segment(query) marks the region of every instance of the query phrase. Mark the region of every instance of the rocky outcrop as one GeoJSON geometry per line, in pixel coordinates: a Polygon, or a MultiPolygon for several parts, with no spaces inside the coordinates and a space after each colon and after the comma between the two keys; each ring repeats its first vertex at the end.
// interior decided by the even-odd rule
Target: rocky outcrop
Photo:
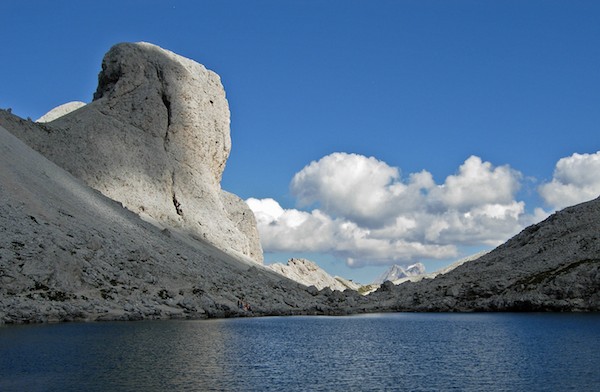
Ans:
{"type": "Polygon", "coordinates": [[[114,46],[104,57],[97,90],[91,103],[45,124],[44,131],[25,132],[22,128],[5,126],[20,138],[57,164],[105,195],[122,203],[125,207],[157,225],[175,228],[197,238],[205,239],[222,249],[247,256],[259,263],[263,260],[254,215],[242,200],[221,190],[220,181],[231,148],[230,131],[230,115],[224,90],[218,75],[195,62],[148,43],[125,43],[114,46]]]}
{"type": "Polygon", "coordinates": [[[248,245],[243,248],[243,253],[255,261],[262,262],[263,258],[262,248],[260,244],[260,239],[254,214],[249,208],[247,204],[242,199],[235,195],[226,191],[221,191],[220,196],[228,218],[241,233],[245,235],[248,241],[248,245]]]}
{"type": "Polygon", "coordinates": [[[41,123],[45,123],[50,122],[54,120],[80,108],[86,105],[84,102],[77,101],[73,101],[61,105],[51,110],[41,117],[35,121],[41,123]]]}
{"type": "Polygon", "coordinates": [[[333,278],[343,285],[347,289],[359,292],[363,286],[364,288],[364,285],[355,281],[338,276],[336,276],[333,278]]]}
{"type": "Polygon", "coordinates": [[[554,214],[541,223],[528,227],[519,234],[489,253],[466,263],[445,274],[416,283],[408,282],[398,285],[385,285],[375,293],[371,294],[373,300],[379,302],[382,307],[393,310],[448,311],[600,311],[600,198],[588,202],[567,208],[554,214]]]}

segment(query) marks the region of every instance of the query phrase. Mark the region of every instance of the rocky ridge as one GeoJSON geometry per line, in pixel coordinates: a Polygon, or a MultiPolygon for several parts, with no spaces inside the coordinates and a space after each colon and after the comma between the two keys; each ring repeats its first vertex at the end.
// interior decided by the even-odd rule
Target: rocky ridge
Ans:
{"type": "Polygon", "coordinates": [[[86,105],[84,102],[77,101],[73,101],[58,106],[48,112],[38,119],[37,118],[36,122],[41,123],[45,123],[50,122],[56,119],[74,111],[86,105]]]}
{"type": "Polygon", "coordinates": [[[393,280],[394,285],[398,285],[407,282],[418,282],[424,279],[433,279],[440,275],[445,274],[460,266],[467,262],[475,260],[484,255],[490,251],[483,251],[478,253],[462,258],[443,268],[435,271],[431,273],[425,273],[406,276],[393,280]]]}
{"type": "Polygon", "coordinates": [[[412,273],[407,274],[405,269],[400,266],[393,266],[373,283],[361,286],[358,290],[362,295],[368,295],[378,290],[384,282],[389,281],[395,285],[399,285],[406,282],[418,282],[424,279],[433,279],[439,275],[445,274],[465,263],[476,259],[489,252],[487,250],[473,255],[471,255],[456,261],[449,265],[443,268],[430,273],[425,273],[425,267],[420,263],[408,267],[407,270],[411,271],[412,273]],[[383,281],[382,283],[375,283],[383,281]]]}
{"type": "Polygon", "coordinates": [[[349,289],[343,292],[300,285],[261,265],[262,256],[252,213],[239,198],[220,189],[219,179],[230,149],[227,103],[218,77],[196,63],[149,44],[119,44],[106,55],[94,101],[48,123],[33,123],[0,110],[0,299],[0,323],[87,320],[130,320],[164,318],[194,318],[305,314],[339,314],[392,311],[600,311],[600,199],[570,207],[525,230],[495,250],[435,278],[395,285],[388,281],[366,298],[349,289]],[[251,312],[237,306],[240,300],[251,305],[251,312]],[[24,141],[51,159],[56,165],[26,145],[24,141]],[[195,97],[186,87],[202,89],[195,97]]]}

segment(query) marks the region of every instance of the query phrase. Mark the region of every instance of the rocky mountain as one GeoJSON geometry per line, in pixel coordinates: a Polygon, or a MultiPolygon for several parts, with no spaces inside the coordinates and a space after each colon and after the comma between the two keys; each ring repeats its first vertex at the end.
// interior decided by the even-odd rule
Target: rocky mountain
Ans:
{"type": "Polygon", "coordinates": [[[113,46],[103,59],[98,85],[92,102],[75,110],[73,104],[55,109],[38,121],[47,121],[62,113],[67,113],[39,127],[14,125],[10,121],[3,126],[55,163],[103,194],[122,203],[125,207],[146,219],[164,227],[175,227],[195,237],[206,240],[220,248],[248,256],[260,264],[263,257],[254,215],[244,202],[236,196],[221,190],[220,181],[231,148],[229,107],[219,76],[198,63],[148,43],[124,43],[113,46]]]}
{"type": "Polygon", "coordinates": [[[381,284],[387,281],[395,281],[407,277],[413,276],[424,275],[425,273],[425,266],[421,263],[416,263],[405,268],[401,266],[397,265],[393,265],[373,282],[373,284],[381,284]]]}
{"type": "Polygon", "coordinates": [[[380,307],[392,310],[435,311],[600,311],[600,198],[558,211],[539,224],[530,226],[498,248],[474,260],[465,263],[448,272],[433,279],[425,279],[417,283],[407,282],[399,285],[385,284],[375,293],[371,294],[372,300],[378,302],[380,307]]]}
{"type": "Polygon", "coordinates": [[[52,111],[37,124],[0,110],[0,293],[0,322],[223,317],[274,314],[336,314],[343,308],[338,304],[362,300],[358,294],[334,295],[329,291],[310,290],[262,266],[262,253],[253,214],[242,200],[220,188],[221,175],[230,150],[228,105],[219,77],[199,64],[150,44],[117,44],[105,56],[93,102],[84,106],[70,105],[52,111]],[[251,312],[237,306],[240,301],[251,306],[251,312]]]}
{"type": "Polygon", "coordinates": [[[409,266],[408,270],[412,271],[414,274],[407,274],[405,270],[401,267],[397,268],[393,266],[376,281],[382,283],[373,283],[359,287],[359,292],[364,295],[368,295],[378,290],[382,284],[388,281],[395,285],[399,285],[406,282],[418,282],[424,279],[433,279],[440,275],[445,274],[465,263],[476,259],[487,253],[487,250],[458,260],[447,266],[431,273],[425,273],[425,266],[420,267],[416,265],[409,266]],[[393,279],[396,275],[401,277],[393,279]]]}
{"type": "Polygon", "coordinates": [[[315,263],[309,260],[300,258],[292,258],[285,264],[279,263],[275,263],[268,266],[272,270],[284,276],[305,286],[315,286],[319,291],[327,287],[333,290],[343,291],[349,288],[339,280],[333,277],[315,263]]]}
{"type": "Polygon", "coordinates": [[[411,276],[384,282],[377,291],[365,297],[352,290],[332,290],[336,282],[345,288],[353,283],[322,275],[314,263],[294,258],[281,272],[297,278],[313,277],[302,285],[262,265],[262,255],[253,214],[241,199],[220,189],[220,178],[230,150],[228,104],[218,76],[201,65],[150,44],[118,44],[105,55],[94,100],[87,105],[56,112],[50,122],[33,123],[0,109],[0,323],[84,320],[124,320],[306,314],[338,314],[389,311],[600,311],[600,198],[565,209],[532,226],[489,253],[460,262],[444,274],[411,276]],[[327,283],[321,291],[314,284],[327,283]]]}
{"type": "Polygon", "coordinates": [[[394,285],[398,285],[408,281],[413,282],[418,282],[424,279],[433,279],[440,275],[445,274],[449,272],[463,264],[477,259],[482,256],[488,253],[488,251],[483,251],[476,254],[468,256],[458,260],[443,268],[430,273],[417,274],[415,275],[402,277],[393,281],[394,285]]]}
{"type": "MultiPolygon", "coordinates": [[[[336,314],[347,309],[338,304],[357,304],[361,296],[350,291],[342,296],[332,296],[330,291],[313,291],[275,273],[247,257],[224,252],[201,238],[193,238],[177,230],[160,228],[145,221],[119,203],[104,196],[34,151],[0,126],[0,258],[0,323],[88,320],[128,320],[170,318],[194,318],[294,314],[336,314]],[[249,311],[237,307],[241,300],[253,309],[249,311]]],[[[20,119],[24,127],[36,127],[34,123],[20,119]]],[[[6,112],[0,111],[0,122],[5,122],[6,112]]]]}

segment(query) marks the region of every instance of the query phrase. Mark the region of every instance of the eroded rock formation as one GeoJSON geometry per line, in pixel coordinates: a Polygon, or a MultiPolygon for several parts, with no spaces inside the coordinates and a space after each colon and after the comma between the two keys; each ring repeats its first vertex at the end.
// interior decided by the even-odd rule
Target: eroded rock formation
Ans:
{"type": "Polygon", "coordinates": [[[220,182],[231,148],[229,107],[219,76],[198,63],[148,43],[122,43],[114,46],[104,57],[97,90],[91,103],[45,124],[46,132],[30,132],[14,131],[18,136],[53,161],[107,196],[120,202],[130,210],[159,225],[178,228],[193,236],[207,240],[222,249],[243,254],[262,264],[263,257],[253,213],[241,199],[221,190],[220,182]]]}

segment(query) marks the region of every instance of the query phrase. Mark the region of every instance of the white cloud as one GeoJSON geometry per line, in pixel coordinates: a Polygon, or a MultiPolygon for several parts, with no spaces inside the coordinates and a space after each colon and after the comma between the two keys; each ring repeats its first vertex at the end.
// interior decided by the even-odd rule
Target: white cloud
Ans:
{"type": "Polygon", "coordinates": [[[520,186],[521,174],[507,166],[493,167],[490,162],[483,162],[478,156],[471,156],[460,166],[458,174],[447,177],[445,183],[431,192],[430,198],[433,203],[440,203],[446,208],[453,208],[465,211],[485,205],[491,205],[500,206],[512,203],[515,194],[520,186]]]}
{"type": "Polygon", "coordinates": [[[448,176],[443,184],[436,185],[431,174],[425,170],[411,174],[404,181],[400,176],[400,170],[376,159],[355,154],[335,153],[309,164],[294,176],[291,185],[292,193],[303,207],[318,207],[310,212],[293,209],[284,209],[273,199],[248,199],[248,204],[256,214],[263,247],[266,251],[309,252],[324,252],[345,258],[350,266],[414,261],[424,258],[454,258],[460,245],[497,245],[516,233],[534,218],[525,213],[524,203],[514,200],[520,185],[521,174],[507,166],[495,167],[475,156],[469,157],[454,175],[448,176]]]}
{"type": "Polygon", "coordinates": [[[317,205],[324,211],[334,216],[348,218],[366,225],[375,224],[389,216],[389,207],[396,194],[402,192],[403,185],[399,183],[399,171],[383,162],[372,157],[368,158],[358,154],[333,153],[318,161],[314,161],[304,168],[293,177],[290,188],[301,206],[317,205]]]}
{"type": "Polygon", "coordinates": [[[349,265],[355,266],[365,264],[385,264],[392,261],[407,261],[419,258],[443,258],[454,257],[457,253],[456,247],[452,245],[427,244],[395,238],[380,236],[368,229],[360,226],[353,222],[339,218],[332,218],[318,209],[308,212],[301,211],[294,209],[282,209],[274,199],[257,199],[251,198],[246,201],[257,217],[257,222],[263,248],[267,251],[276,252],[282,251],[289,252],[316,252],[329,253],[345,259],[349,265]],[[271,211],[277,211],[274,215],[271,211]]]}
{"type": "Polygon", "coordinates": [[[600,150],[594,154],[580,154],[576,153],[568,157],[563,158],[558,161],[556,165],[552,181],[539,187],[539,193],[543,197],[544,201],[556,209],[559,209],[596,198],[600,195],[600,150]]]}

